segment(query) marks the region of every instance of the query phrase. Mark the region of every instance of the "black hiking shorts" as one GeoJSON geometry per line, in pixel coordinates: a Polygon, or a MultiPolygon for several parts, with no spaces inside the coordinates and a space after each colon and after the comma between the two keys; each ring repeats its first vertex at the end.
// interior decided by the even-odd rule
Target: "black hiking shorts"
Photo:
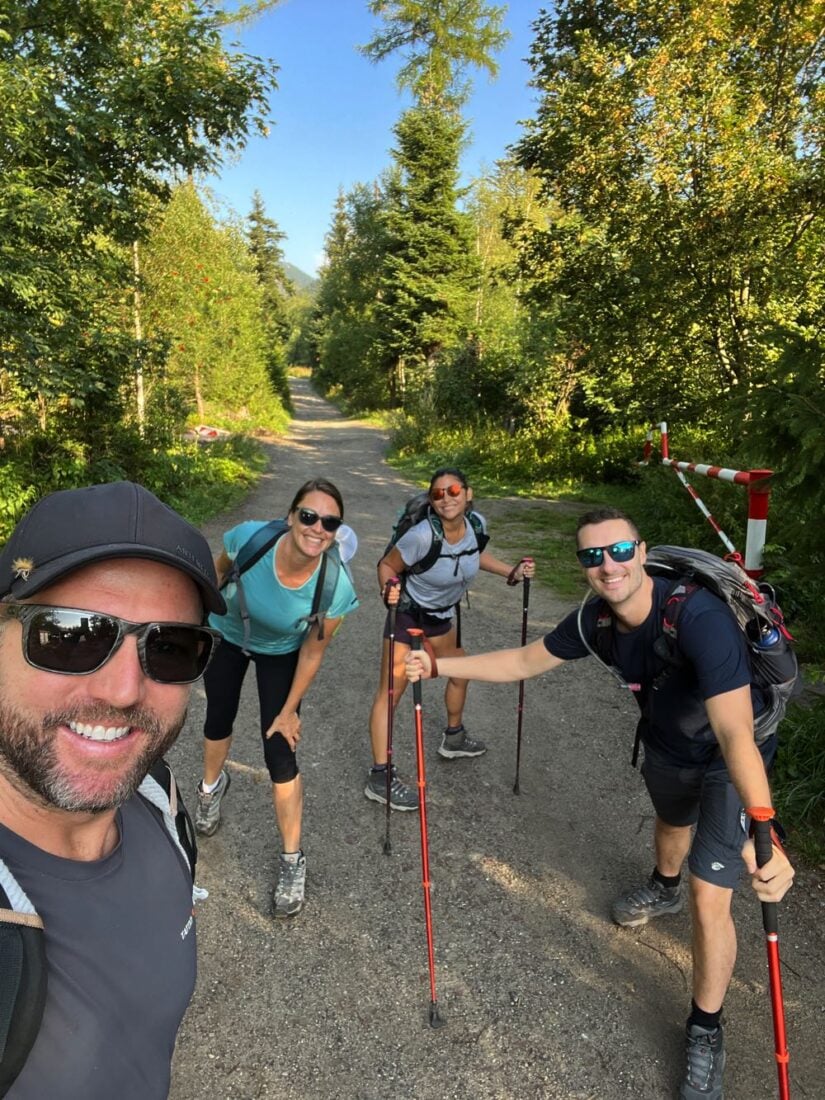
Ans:
{"type": "MultiPolygon", "coordinates": [[[[657,816],[670,826],[696,826],[688,858],[689,871],[699,879],[726,888],[734,889],[745,867],[741,852],[746,839],[744,809],[726,768],[717,761],[710,767],[681,767],[668,761],[646,747],[642,773],[657,816]]],[[[776,748],[776,742],[773,738],[759,747],[767,768],[771,765],[776,748]]]]}
{"type": "MultiPolygon", "coordinates": [[[[420,609],[413,611],[401,611],[396,613],[395,641],[411,647],[411,639],[408,631],[411,627],[421,629],[427,638],[437,637],[447,634],[455,626],[455,620],[452,616],[446,618],[429,614],[420,609]]],[[[383,637],[389,639],[390,617],[388,613],[386,620],[383,637]]]]}

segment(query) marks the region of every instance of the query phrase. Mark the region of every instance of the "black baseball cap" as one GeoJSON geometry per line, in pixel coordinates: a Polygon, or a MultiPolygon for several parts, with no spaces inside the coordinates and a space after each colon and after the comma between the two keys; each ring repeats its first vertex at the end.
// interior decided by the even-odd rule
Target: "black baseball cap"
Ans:
{"type": "Polygon", "coordinates": [[[199,587],[205,610],[223,614],[227,608],[218,588],[215,569],[207,541],[198,530],[144,487],[132,482],[121,481],[55,492],[44,497],[21,519],[0,554],[0,598],[24,599],[30,597],[62,577],[88,564],[114,558],[140,558],[167,564],[189,575],[199,587]]]}

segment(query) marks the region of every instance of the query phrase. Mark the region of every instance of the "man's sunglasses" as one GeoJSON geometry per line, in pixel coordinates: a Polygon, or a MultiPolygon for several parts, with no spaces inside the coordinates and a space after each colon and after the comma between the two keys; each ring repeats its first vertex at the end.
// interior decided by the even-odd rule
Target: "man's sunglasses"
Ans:
{"type": "Polygon", "coordinates": [[[300,523],[305,526],[314,526],[319,520],[324,531],[330,533],[334,533],[341,525],[343,521],[340,516],[330,515],[321,515],[317,512],[311,509],[303,508],[299,508],[297,513],[300,523]]]}
{"type": "Polygon", "coordinates": [[[94,611],[35,604],[8,604],[12,614],[22,625],[23,654],[28,664],[39,670],[66,675],[88,675],[100,669],[117,651],[127,635],[135,634],[140,663],[147,677],[161,684],[188,684],[197,680],[207,668],[221,637],[218,632],[204,626],[174,622],[134,623],[115,616],[94,611]]]}
{"type": "Polygon", "coordinates": [[[607,546],[586,548],[577,550],[576,555],[580,564],[586,568],[598,567],[603,565],[605,550],[614,562],[621,563],[627,562],[633,559],[640,541],[641,540],[623,540],[607,546]]]}
{"type": "Polygon", "coordinates": [[[457,498],[465,487],[459,483],[453,483],[446,487],[430,490],[430,497],[433,502],[441,501],[446,496],[453,498],[457,498]]]}

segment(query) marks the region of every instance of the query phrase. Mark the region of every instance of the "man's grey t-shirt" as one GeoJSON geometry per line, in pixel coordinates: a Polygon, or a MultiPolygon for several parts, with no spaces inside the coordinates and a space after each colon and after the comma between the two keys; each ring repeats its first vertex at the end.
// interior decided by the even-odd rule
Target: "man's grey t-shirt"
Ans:
{"type": "MultiPolygon", "coordinates": [[[[440,612],[430,612],[438,617],[449,618],[453,616],[453,606],[461,599],[479,570],[480,555],[478,549],[478,540],[469,519],[465,519],[465,530],[463,536],[458,542],[450,544],[446,540],[442,540],[439,558],[430,569],[421,574],[409,573],[405,574],[405,588],[411,599],[423,609],[442,608],[440,612]]],[[[426,519],[411,527],[398,541],[396,546],[406,566],[412,566],[425,557],[431,547],[433,534],[430,522],[426,519]]],[[[480,515],[482,530],[486,532],[486,524],[480,515]]]]}
{"type": "Polygon", "coordinates": [[[170,1067],[177,1031],[195,986],[196,952],[191,876],[159,816],[137,795],[119,811],[120,842],[112,853],[100,861],[82,862],[53,857],[0,826],[0,854],[43,919],[48,972],[48,994],[41,1030],[22,1072],[6,1097],[11,1100],[165,1100],[169,1093],[170,1067]]]}

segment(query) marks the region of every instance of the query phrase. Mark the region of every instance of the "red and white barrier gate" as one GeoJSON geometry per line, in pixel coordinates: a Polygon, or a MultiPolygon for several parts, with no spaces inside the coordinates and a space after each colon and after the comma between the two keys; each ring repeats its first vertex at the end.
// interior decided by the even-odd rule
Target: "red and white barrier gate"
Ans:
{"type": "Polygon", "coordinates": [[[728,550],[729,556],[738,562],[750,577],[759,577],[763,572],[762,559],[766,536],[767,520],[773,471],[765,469],[742,471],[711,465],[678,461],[669,457],[667,422],[662,422],[647,432],[644,448],[643,466],[648,464],[653,448],[653,435],[657,429],[661,435],[661,463],[672,468],[681,482],[728,550]],[[718,524],[685,475],[686,471],[748,487],[748,518],[744,561],[728,537],[718,524]]]}

